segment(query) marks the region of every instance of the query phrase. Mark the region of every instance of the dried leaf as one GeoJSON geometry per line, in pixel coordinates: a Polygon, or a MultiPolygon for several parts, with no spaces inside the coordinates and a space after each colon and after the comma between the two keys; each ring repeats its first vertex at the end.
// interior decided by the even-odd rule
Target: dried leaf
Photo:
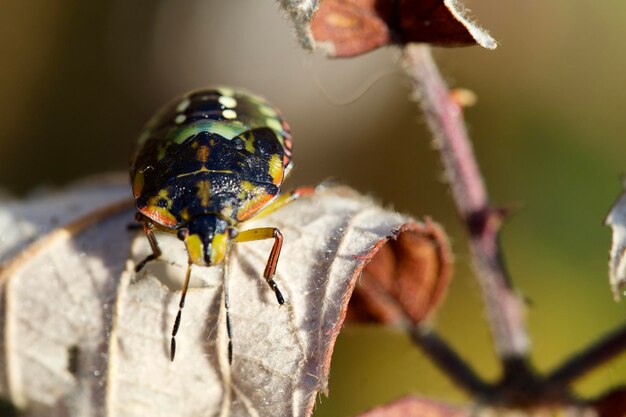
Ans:
{"type": "Polygon", "coordinates": [[[36,239],[57,227],[86,214],[96,207],[101,206],[111,201],[129,196],[128,191],[120,188],[120,183],[126,181],[128,176],[120,174],[110,174],[78,183],[71,188],[61,192],[43,189],[36,192],[26,201],[12,200],[7,197],[0,200],[1,211],[0,212],[0,265],[36,239]]]}
{"type": "Polygon", "coordinates": [[[467,17],[467,10],[456,0],[322,0],[310,24],[315,47],[322,49],[331,57],[349,57],[362,54],[387,44],[429,43],[441,46],[460,46],[477,44],[488,49],[494,49],[497,45],[496,41],[485,31],[467,17]]]}
{"type": "MultiPolygon", "coordinates": [[[[98,194],[99,185],[67,190],[67,196],[75,196],[75,211],[82,214],[63,227],[55,228],[25,248],[21,239],[13,239],[11,245],[0,246],[0,254],[14,252],[16,246],[22,247],[18,255],[7,258],[0,273],[0,396],[5,396],[25,411],[26,416],[187,416],[204,415],[237,416],[310,416],[318,391],[326,392],[332,350],[357,278],[365,264],[389,237],[398,237],[397,231],[423,227],[406,217],[385,210],[345,187],[322,188],[314,197],[303,198],[269,216],[246,223],[245,227],[271,225],[279,227],[286,239],[276,279],[287,301],[281,308],[261,276],[272,242],[258,242],[234,245],[226,269],[195,267],[178,337],[179,347],[175,363],[168,361],[169,337],[176,311],[187,258],[183,245],[173,237],[158,235],[165,256],[135,275],[133,266],[150,251],[146,238],[139,233],[125,230],[133,215],[132,202],[125,199],[129,187],[123,183],[107,186],[103,195],[98,194]],[[234,348],[233,364],[228,366],[223,287],[225,276],[229,288],[234,348]]],[[[36,206],[43,208],[52,197],[42,197],[0,208],[0,218],[36,230],[54,214],[42,209],[37,216],[19,217],[36,206]]],[[[66,220],[68,206],[60,204],[49,209],[66,220]]]]}
{"type": "Polygon", "coordinates": [[[612,245],[610,252],[609,265],[609,279],[611,288],[615,299],[619,300],[621,291],[626,285],[626,192],[619,197],[612,207],[604,223],[611,226],[613,232],[612,245]]]}
{"type": "Polygon", "coordinates": [[[312,38],[309,27],[309,22],[319,6],[319,0],[279,0],[279,3],[282,9],[287,12],[294,25],[298,39],[302,47],[307,50],[313,50],[312,38]]]}
{"type": "Polygon", "coordinates": [[[443,299],[452,274],[452,256],[444,233],[437,225],[427,220],[424,225],[409,225],[403,229],[398,239],[385,244],[365,268],[351,300],[347,319],[355,321],[378,321],[389,324],[397,324],[407,317],[415,324],[421,323],[433,313],[443,299]]]}
{"type": "Polygon", "coordinates": [[[358,417],[422,417],[426,416],[431,417],[465,417],[471,414],[467,409],[458,408],[448,404],[427,399],[410,396],[392,402],[388,404],[381,406],[359,415],[358,417]]]}

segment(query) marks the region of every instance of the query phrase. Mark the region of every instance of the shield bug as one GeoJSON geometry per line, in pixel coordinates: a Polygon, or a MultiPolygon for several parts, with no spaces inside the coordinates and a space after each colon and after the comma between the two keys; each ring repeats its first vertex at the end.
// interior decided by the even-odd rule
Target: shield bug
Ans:
{"type": "MultiPolygon", "coordinates": [[[[284,304],[284,299],[273,278],[275,274],[283,240],[282,234],[277,228],[269,227],[239,230],[240,224],[253,217],[271,212],[303,194],[313,192],[308,188],[299,189],[279,197],[280,186],[292,167],[291,156],[292,140],[289,127],[276,108],[259,96],[227,88],[215,88],[191,92],[161,109],[148,123],[138,139],[131,157],[130,176],[137,209],[136,220],[141,223],[153,253],[137,265],[136,270],[141,270],[146,263],[159,257],[161,253],[154,231],[176,234],[185,244],[188,252],[188,265],[180,299],[178,312],[172,329],[170,357],[173,361],[176,350],[176,337],[188,287],[192,265],[207,266],[217,265],[224,260],[232,242],[246,242],[264,239],[275,239],[263,275],[279,304],[284,304]]],[[[232,355],[232,344],[229,344],[229,360],[232,355]]],[[[230,336],[230,324],[227,317],[228,332],[230,336]]]]}

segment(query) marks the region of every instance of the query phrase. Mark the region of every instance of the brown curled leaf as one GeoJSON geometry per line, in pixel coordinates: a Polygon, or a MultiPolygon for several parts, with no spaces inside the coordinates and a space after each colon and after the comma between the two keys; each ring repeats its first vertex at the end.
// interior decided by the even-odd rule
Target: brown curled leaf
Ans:
{"type": "Polygon", "coordinates": [[[359,55],[388,44],[427,43],[442,46],[464,46],[477,44],[488,49],[493,49],[498,45],[491,36],[467,17],[467,12],[458,0],[322,0],[317,11],[310,23],[310,29],[315,47],[323,50],[331,57],[349,57],[359,55]]]}
{"type": "Polygon", "coordinates": [[[452,275],[452,257],[446,237],[439,226],[428,220],[423,224],[409,224],[399,230],[397,239],[382,243],[382,247],[364,269],[361,279],[358,283],[350,303],[348,319],[354,321],[377,321],[388,324],[398,324],[407,316],[413,324],[420,324],[434,312],[442,300],[452,275]]]}
{"type": "Polygon", "coordinates": [[[302,198],[266,217],[248,222],[241,227],[276,226],[282,231],[285,243],[275,278],[287,302],[280,307],[261,276],[272,242],[265,241],[234,245],[226,267],[194,267],[179,332],[176,361],[169,362],[169,337],[177,308],[187,260],[185,248],[174,236],[157,235],[165,256],[136,274],[133,267],[149,253],[149,244],[141,232],[126,229],[134,214],[128,184],[124,181],[106,185],[95,182],[86,188],[75,187],[60,193],[0,204],[0,224],[31,232],[28,243],[18,237],[0,241],[0,259],[4,259],[0,274],[0,395],[20,407],[27,416],[77,416],[144,417],[213,415],[228,416],[310,416],[319,391],[326,393],[333,347],[344,320],[350,296],[363,267],[383,247],[388,236],[403,239],[404,231],[427,227],[404,216],[385,210],[347,187],[329,187],[318,191],[314,196],[302,198]],[[228,365],[223,282],[229,289],[234,350],[232,365],[228,365]],[[75,216],[68,216],[69,205],[52,203],[65,195],[71,199],[75,216]],[[64,223],[49,228],[50,216],[58,216],[64,223]],[[101,185],[105,194],[97,194],[101,185]]]}
{"type": "Polygon", "coordinates": [[[375,408],[359,415],[356,417],[422,417],[426,416],[431,417],[468,417],[471,413],[466,409],[460,408],[444,403],[414,396],[409,396],[375,408]]]}

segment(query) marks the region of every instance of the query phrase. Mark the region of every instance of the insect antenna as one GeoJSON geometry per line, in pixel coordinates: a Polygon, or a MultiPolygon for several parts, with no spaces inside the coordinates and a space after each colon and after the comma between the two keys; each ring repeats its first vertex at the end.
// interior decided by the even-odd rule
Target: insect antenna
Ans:
{"type": "Polygon", "coordinates": [[[228,287],[226,284],[224,289],[225,295],[224,299],[226,315],[226,325],[228,340],[228,364],[232,364],[233,349],[232,336],[231,318],[230,313],[229,292],[228,287]]]}
{"type": "Polygon", "coordinates": [[[232,330],[232,325],[230,313],[229,288],[230,257],[230,252],[231,246],[229,242],[229,246],[225,256],[222,272],[223,274],[224,302],[225,311],[226,319],[226,326],[228,341],[227,353],[228,357],[228,362],[230,366],[232,363],[233,353],[232,330]]]}
{"type": "Polygon", "coordinates": [[[182,314],[182,310],[185,303],[185,299],[188,288],[190,277],[192,263],[190,259],[189,261],[187,271],[180,300],[178,312],[173,326],[171,338],[170,351],[170,359],[173,363],[175,357],[176,349],[176,342],[175,337],[178,331],[180,325],[182,314]]]}

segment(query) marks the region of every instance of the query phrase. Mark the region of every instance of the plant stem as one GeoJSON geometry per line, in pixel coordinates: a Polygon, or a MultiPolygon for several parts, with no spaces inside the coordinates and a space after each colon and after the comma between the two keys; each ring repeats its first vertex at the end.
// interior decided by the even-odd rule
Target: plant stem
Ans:
{"type": "Polygon", "coordinates": [[[568,385],[592,370],[614,358],[626,350],[626,322],[604,337],[585,349],[585,350],[574,355],[563,363],[556,369],[547,376],[547,380],[552,384],[564,386],[568,385]]]}
{"type": "Polygon", "coordinates": [[[474,269],[481,288],[496,350],[502,359],[526,359],[530,346],[525,326],[523,302],[514,291],[505,269],[498,241],[498,234],[503,212],[489,205],[487,194],[466,130],[461,106],[453,100],[447,87],[440,74],[427,45],[417,44],[410,44],[405,47],[406,70],[415,85],[415,91],[429,127],[432,132],[451,186],[454,200],[459,214],[465,223],[469,233],[469,243],[474,262],[474,269]]]}
{"type": "Polygon", "coordinates": [[[453,383],[474,397],[486,397],[493,389],[493,387],[480,378],[454,350],[432,330],[413,325],[406,329],[412,339],[442,372],[451,379],[453,383]]]}

